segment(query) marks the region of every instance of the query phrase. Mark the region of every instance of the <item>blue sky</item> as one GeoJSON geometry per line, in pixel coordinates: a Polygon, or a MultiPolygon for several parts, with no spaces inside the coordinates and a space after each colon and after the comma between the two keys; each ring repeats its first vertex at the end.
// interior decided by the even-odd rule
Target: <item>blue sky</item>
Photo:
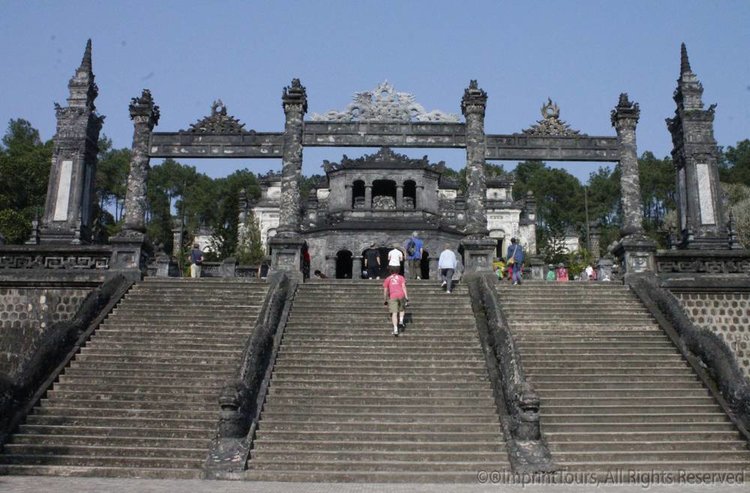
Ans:
{"type": "MultiPolygon", "coordinates": [[[[45,139],[53,136],[55,125],[53,102],[65,103],[68,82],[79,62],[87,39],[92,37],[95,75],[100,91],[96,107],[106,118],[103,131],[119,147],[130,147],[133,128],[128,116],[128,102],[149,87],[163,115],[156,131],[177,131],[209,114],[212,101],[220,97],[232,114],[257,131],[282,131],[281,89],[297,76],[307,88],[310,114],[345,108],[354,92],[372,89],[386,78],[397,90],[413,94],[426,109],[460,113],[461,95],[472,78],[489,94],[486,122],[487,133],[514,133],[528,127],[540,118],[539,109],[548,96],[560,106],[562,120],[589,135],[614,135],[609,115],[622,91],[641,105],[641,117],[637,131],[639,153],[650,149],[658,158],[669,154],[672,142],[663,121],[674,114],[672,95],[679,70],[680,42],[687,44],[692,67],[705,86],[704,103],[718,103],[714,133],[720,146],[734,145],[750,135],[750,0],[516,1],[310,1],[40,1],[0,0],[0,59],[4,60],[0,83],[0,125],[12,118],[28,118],[45,139]]],[[[189,161],[211,176],[224,176],[244,166],[257,173],[280,168],[280,161],[203,161],[189,161]]],[[[305,152],[305,174],[319,173],[322,159],[338,161],[343,153],[356,157],[362,150],[307,148],[305,152]]],[[[401,151],[414,156],[425,155],[460,169],[466,159],[463,151],[414,150],[401,151]]],[[[571,172],[584,179],[598,165],[589,163],[570,166],[571,172]]]]}

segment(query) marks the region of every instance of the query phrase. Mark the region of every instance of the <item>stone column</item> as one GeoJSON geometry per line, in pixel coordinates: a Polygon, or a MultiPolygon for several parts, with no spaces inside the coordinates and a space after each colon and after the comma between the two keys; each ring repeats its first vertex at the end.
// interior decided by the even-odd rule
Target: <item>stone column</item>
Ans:
{"type": "Polygon", "coordinates": [[[54,148],[48,184],[45,209],[41,221],[39,242],[44,243],[63,243],[76,244],[87,243],[92,240],[93,208],[95,197],[95,181],[98,140],[104,117],[97,115],[94,101],[98,94],[98,89],[94,81],[95,77],[92,70],[91,41],[89,40],[81,63],[68,85],[69,90],[68,107],[55,104],[57,123],[57,131],[53,138],[54,148]]]}
{"type": "Polygon", "coordinates": [[[403,185],[397,185],[396,190],[396,208],[401,210],[404,206],[404,202],[403,185]]]}
{"type": "Polygon", "coordinates": [[[621,192],[622,222],[621,229],[624,236],[643,233],[642,223],[643,215],[639,178],[638,162],[635,130],[639,117],[640,111],[637,103],[630,102],[626,93],[621,93],[617,107],[612,112],[611,121],[617,133],[621,171],[621,192]]]}
{"type": "Polygon", "coordinates": [[[272,270],[283,270],[294,272],[302,282],[302,248],[304,241],[299,236],[301,205],[299,185],[300,186],[303,149],[303,117],[307,110],[307,101],[306,90],[301,84],[299,79],[293,79],[290,86],[284,88],[282,99],[282,105],[286,116],[283,143],[282,171],[279,222],[277,230],[277,235],[269,240],[269,245],[272,249],[272,270]]]}
{"type": "Polygon", "coordinates": [[[485,206],[486,194],[486,185],[484,169],[486,152],[486,144],[484,126],[484,120],[487,98],[486,92],[478,88],[477,81],[472,79],[462,98],[461,108],[466,120],[466,150],[467,154],[466,173],[467,185],[466,208],[466,226],[465,231],[468,237],[461,242],[464,250],[465,273],[492,270],[492,260],[496,242],[488,237],[487,219],[485,206]]]}
{"type": "Polygon", "coordinates": [[[487,98],[486,92],[478,88],[477,81],[472,79],[469,86],[465,91],[461,104],[462,112],[466,120],[466,151],[467,155],[466,170],[467,187],[466,208],[466,215],[467,221],[466,232],[470,237],[475,239],[485,237],[488,233],[485,206],[486,188],[484,168],[486,151],[484,121],[487,98]]]}
{"type": "Polygon", "coordinates": [[[122,271],[126,275],[138,278],[145,269],[150,253],[150,246],[145,234],[145,214],[147,206],[146,196],[147,178],[149,166],[149,145],[150,137],[154,127],[158,122],[160,114],[158,106],[154,105],[153,99],[149,90],[144,89],[140,97],[132,99],[129,107],[131,118],[134,123],[134,129],[130,167],[125,201],[124,228],[118,235],[110,239],[113,249],[111,264],[114,271],[122,271]]]}
{"type": "Polygon", "coordinates": [[[150,90],[144,89],[140,97],[132,99],[129,107],[131,120],[133,120],[134,126],[130,166],[124,209],[124,229],[132,231],[145,232],[145,215],[147,208],[146,190],[147,186],[147,176],[149,168],[149,147],[150,137],[154,127],[158,122],[160,116],[159,107],[154,104],[150,90]]]}
{"type": "Polygon", "coordinates": [[[343,210],[348,210],[353,209],[353,187],[349,184],[345,184],[345,189],[346,205],[343,210]]]}
{"type": "Polygon", "coordinates": [[[598,223],[592,223],[590,226],[590,245],[591,253],[595,263],[600,257],[600,242],[601,234],[600,227],[598,223]]]}
{"type": "Polygon", "coordinates": [[[307,110],[307,101],[306,90],[301,84],[299,79],[293,79],[290,86],[284,88],[282,103],[285,115],[285,125],[283,141],[282,173],[279,223],[278,232],[280,236],[293,236],[299,233],[301,203],[299,187],[301,176],[303,149],[303,118],[307,110]]]}
{"type": "Polygon", "coordinates": [[[352,280],[357,280],[362,278],[363,262],[363,256],[352,256],[352,280]]]}
{"type": "Polygon", "coordinates": [[[365,209],[369,209],[373,208],[372,199],[372,185],[365,185],[365,209]]]}

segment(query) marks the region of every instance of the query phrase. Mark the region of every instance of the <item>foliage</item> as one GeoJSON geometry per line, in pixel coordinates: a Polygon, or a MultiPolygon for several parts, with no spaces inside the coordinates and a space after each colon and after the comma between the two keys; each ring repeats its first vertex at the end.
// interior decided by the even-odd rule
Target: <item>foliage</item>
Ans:
{"type": "Polygon", "coordinates": [[[746,247],[750,246],[750,186],[738,183],[721,183],[726,195],[729,209],[733,217],[734,223],[734,229],[741,244],[746,247]]]}
{"type": "Polygon", "coordinates": [[[723,152],[722,159],[720,163],[720,174],[722,182],[750,185],[750,140],[746,139],[737,143],[737,147],[728,146],[725,152],[723,152]]]}
{"type": "Polygon", "coordinates": [[[239,232],[239,239],[237,247],[236,256],[238,263],[242,265],[259,265],[265,254],[261,241],[261,234],[258,221],[250,211],[246,219],[245,225],[240,227],[239,232]]]}
{"type": "Polygon", "coordinates": [[[0,227],[0,232],[5,236],[7,243],[23,243],[31,230],[31,221],[44,207],[52,155],[52,141],[42,143],[39,133],[28,121],[21,119],[11,119],[0,146],[0,212],[3,212],[3,223],[0,227]]]}
{"type": "Polygon", "coordinates": [[[246,169],[242,169],[225,178],[214,180],[215,193],[217,197],[218,213],[211,224],[213,233],[211,240],[211,252],[208,252],[207,258],[221,259],[236,255],[239,251],[238,241],[240,234],[239,230],[240,196],[243,191],[248,198],[257,198],[260,194],[260,188],[254,175],[246,169]]]}

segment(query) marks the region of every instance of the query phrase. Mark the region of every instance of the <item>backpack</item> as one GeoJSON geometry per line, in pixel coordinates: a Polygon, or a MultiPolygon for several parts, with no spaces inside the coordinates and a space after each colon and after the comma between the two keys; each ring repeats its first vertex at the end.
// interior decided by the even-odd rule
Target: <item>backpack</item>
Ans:
{"type": "Polygon", "coordinates": [[[414,256],[414,255],[416,251],[416,245],[414,241],[415,240],[410,240],[407,246],[406,251],[409,256],[414,256]]]}

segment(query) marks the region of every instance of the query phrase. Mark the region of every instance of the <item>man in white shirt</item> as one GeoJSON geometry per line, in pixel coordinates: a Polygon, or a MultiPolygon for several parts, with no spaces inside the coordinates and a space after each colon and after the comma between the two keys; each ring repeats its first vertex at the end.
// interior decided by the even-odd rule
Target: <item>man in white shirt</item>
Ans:
{"type": "Polygon", "coordinates": [[[441,287],[446,287],[446,293],[451,294],[453,276],[457,265],[457,259],[454,252],[450,248],[450,244],[446,244],[444,249],[439,256],[438,266],[442,281],[441,287]]]}
{"type": "Polygon", "coordinates": [[[403,252],[400,249],[398,244],[394,244],[392,249],[388,253],[388,264],[389,268],[394,267],[401,268],[401,263],[403,262],[404,258],[403,252]]]}

